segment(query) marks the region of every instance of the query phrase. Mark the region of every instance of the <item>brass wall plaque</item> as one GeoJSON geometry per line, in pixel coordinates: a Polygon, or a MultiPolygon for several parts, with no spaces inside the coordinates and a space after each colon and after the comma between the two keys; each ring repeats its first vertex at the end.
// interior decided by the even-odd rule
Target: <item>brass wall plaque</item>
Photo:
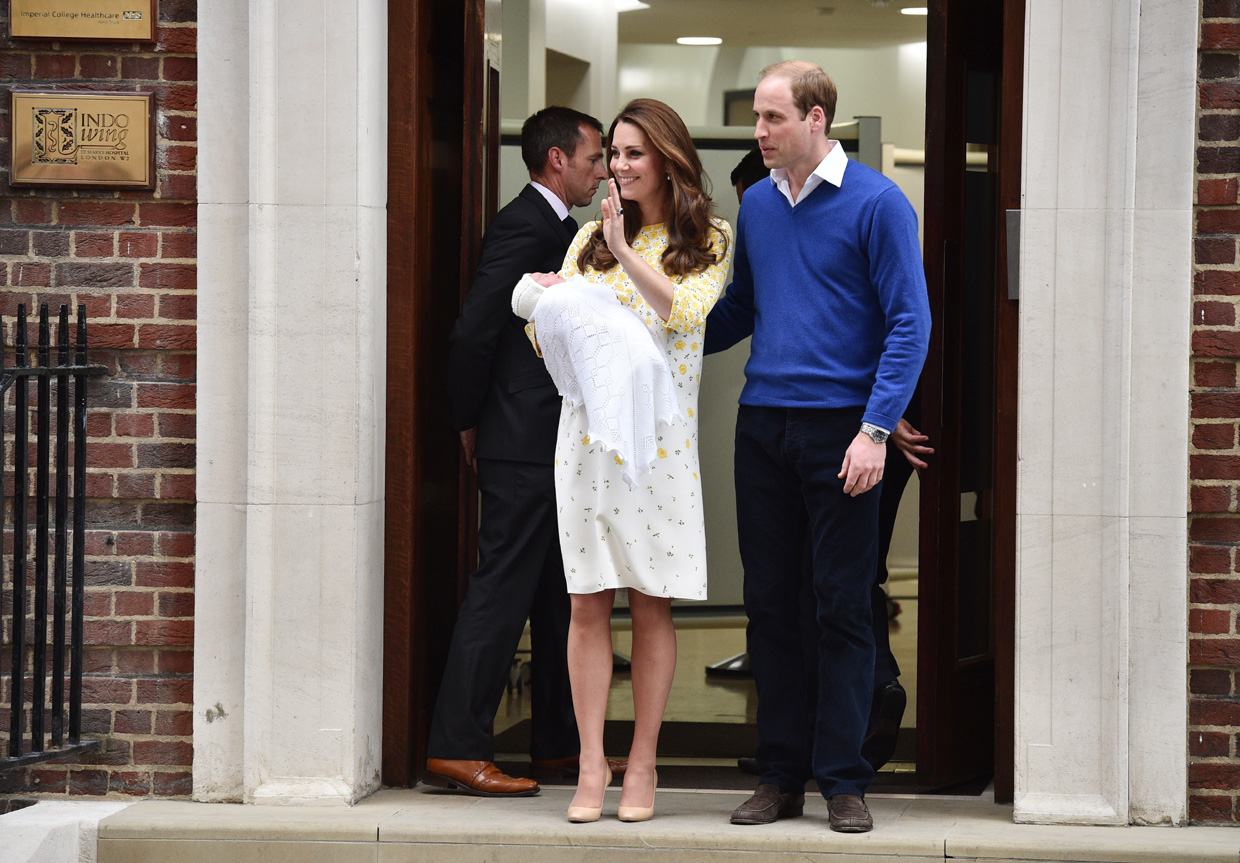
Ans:
{"type": "Polygon", "coordinates": [[[129,41],[154,41],[157,16],[157,0],[10,0],[10,37],[17,38],[64,40],[75,39],[129,41]]]}
{"type": "Polygon", "coordinates": [[[151,92],[108,93],[65,91],[15,91],[11,94],[12,140],[11,182],[15,185],[69,185],[154,188],[154,136],[151,92]]]}

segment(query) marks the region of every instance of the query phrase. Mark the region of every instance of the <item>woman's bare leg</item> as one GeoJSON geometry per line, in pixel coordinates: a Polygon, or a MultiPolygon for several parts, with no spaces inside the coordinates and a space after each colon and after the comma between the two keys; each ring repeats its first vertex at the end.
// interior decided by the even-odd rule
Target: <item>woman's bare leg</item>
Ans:
{"type": "Polygon", "coordinates": [[[571,594],[571,617],[568,635],[567,657],[574,709],[580,738],[580,770],[577,787],[571,806],[593,807],[601,805],[606,778],[606,762],[603,745],[603,732],[612,672],[613,659],[610,621],[615,591],[611,588],[594,594],[571,594]]]}
{"type": "Polygon", "coordinates": [[[648,596],[630,588],[628,595],[633,622],[632,681],[635,720],[633,741],[629,756],[620,805],[634,807],[648,807],[653,805],[658,737],[674,675],[676,660],[676,638],[669,598],[648,596]]]}

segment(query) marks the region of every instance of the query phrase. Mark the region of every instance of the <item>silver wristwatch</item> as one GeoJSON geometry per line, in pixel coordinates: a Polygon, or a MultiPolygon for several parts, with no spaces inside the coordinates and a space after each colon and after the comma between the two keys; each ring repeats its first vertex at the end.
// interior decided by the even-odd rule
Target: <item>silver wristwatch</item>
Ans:
{"type": "Polygon", "coordinates": [[[868,422],[863,422],[860,427],[860,431],[865,434],[878,444],[884,444],[889,438],[890,433],[868,422]]]}

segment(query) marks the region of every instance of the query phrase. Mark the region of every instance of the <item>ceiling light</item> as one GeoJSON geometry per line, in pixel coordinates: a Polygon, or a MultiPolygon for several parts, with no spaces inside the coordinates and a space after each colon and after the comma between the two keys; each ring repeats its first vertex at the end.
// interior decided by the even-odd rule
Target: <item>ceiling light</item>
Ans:
{"type": "Polygon", "coordinates": [[[617,13],[627,12],[650,8],[649,4],[638,0],[616,0],[616,9],[617,13]]]}
{"type": "Polygon", "coordinates": [[[722,43],[721,37],[680,37],[676,40],[679,45],[706,46],[718,45],[722,43]]]}
{"type": "Polygon", "coordinates": [[[928,7],[909,7],[900,9],[901,14],[905,15],[924,16],[928,15],[928,7]]]}

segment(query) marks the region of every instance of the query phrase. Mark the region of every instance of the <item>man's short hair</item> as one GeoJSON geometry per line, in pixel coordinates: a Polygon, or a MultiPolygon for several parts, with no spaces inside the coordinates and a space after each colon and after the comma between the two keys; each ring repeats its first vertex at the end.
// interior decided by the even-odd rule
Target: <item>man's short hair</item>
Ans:
{"type": "Polygon", "coordinates": [[[569,158],[573,157],[582,138],[581,127],[588,126],[598,131],[601,137],[603,130],[602,124],[594,117],[567,107],[550,106],[535,113],[524,122],[521,133],[521,148],[522,158],[530,173],[540,173],[546,166],[550,149],[554,147],[564,152],[569,158]]]}
{"type": "Polygon", "coordinates": [[[834,82],[818,65],[806,61],[796,60],[787,60],[767,66],[760,72],[760,80],[772,75],[784,78],[789,81],[793,101],[803,119],[809,111],[816,105],[822,108],[826,119],[826,129],[828,133],[834,118],[837,100],[837,91],[834,82]]]}
{"type": "Polygon", "coordinates": [[[761,180],[770,178],[770,170],[765,165],[762,157],[760,148],[755,147],[748,151],[745,155],[733,169],[730,176],[731,183],[734,187],[740,185],[743,191],[761,180]]]}

